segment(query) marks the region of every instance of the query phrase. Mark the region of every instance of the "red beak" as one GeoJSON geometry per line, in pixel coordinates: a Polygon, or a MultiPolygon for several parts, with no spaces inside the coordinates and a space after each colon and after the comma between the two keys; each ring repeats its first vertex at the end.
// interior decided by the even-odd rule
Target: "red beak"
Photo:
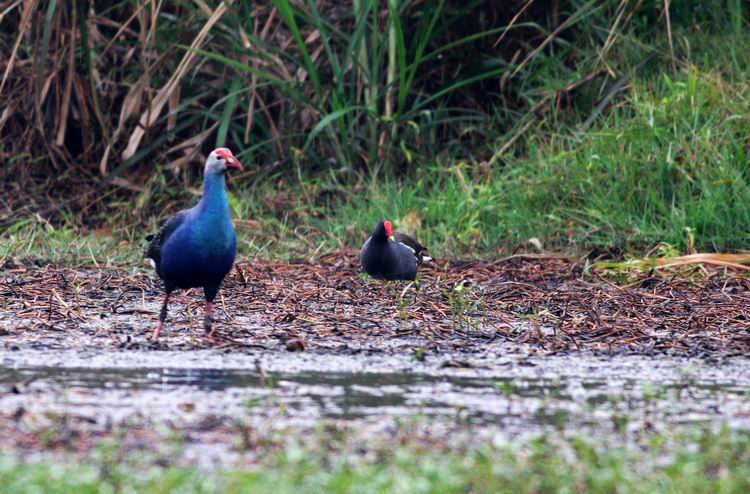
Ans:
{"type": "Polygon", "coordinates": [[[225,159],[226,161],[226,165],[227,169],[231,168],[240,171],[244,170],[241,163],[237,160],[229,150],[225,148],[221,149],[218,149],[215,151],[217,155],[225,159]]]}
{"type": "Polygon", "coordinates": [[[227,163],[227,168],[231,168],[240,171],[244,170],[242,165],[233,155],[229,155],[226,159],[227,163]]]}

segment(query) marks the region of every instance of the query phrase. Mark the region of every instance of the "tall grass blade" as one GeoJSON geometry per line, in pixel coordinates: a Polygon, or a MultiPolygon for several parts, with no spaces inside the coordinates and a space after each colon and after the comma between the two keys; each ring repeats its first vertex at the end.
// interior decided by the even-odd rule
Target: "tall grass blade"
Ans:
{"type": "Polygon", "coordinates": [[[91,95],[93,107],[96,119],[99,124],[101,135],[103,139],[107,144],[111,145],[110,137],[107,123],[102,112],[102,107],[96,85],[96,81],[89,43],[88,12],[88,3],[84,0],[76,0],[76,10],[78,19],[78,23],[81,39],[81,51],[89,85],[89,90],[91,95]]]}
{"type": "Polygon", "coordinates": [[[315,127],[309,133],[305,142],[303,149],[307,150],[320,132],[327,129],[333,122],[338,120],[346,114],[356,110],[361,110],[362,107],[353,106],[340,109],[327,115],[317,123],[315,127]]]}
{"type": "Polygon", "coordinates": [[[277,8],[280,14],[290,31],[293,37],[303,59],[304,65],[318,96],[322,95],[323,91],[318,72],[313,62],[306,45],[303,39],[295,18],[295,13],[288,0],[272,0],[273,5],[277,8]]]}
{"type": "Polygon", "coordinates": [[[44,18],[42,40],[37,64],[36,95],[38,105],[42,103],[40,101],[42,90],[42,85],[45,78],[44,76],[46,68],[49,50],[49,45],[50,35],[52,28],[53,19],[57,9],[58,0],[50,0],[44,18]]]}
{"type": "Polygon", "coordinates": [[[240,88],[243,82],[241,78],[234,78],[224,108],[217,133],[216,142],[216,148],[225,147],[227,134],[233,113],[237,105],[238,99],[238,95],[241,90],[240,88]]]}

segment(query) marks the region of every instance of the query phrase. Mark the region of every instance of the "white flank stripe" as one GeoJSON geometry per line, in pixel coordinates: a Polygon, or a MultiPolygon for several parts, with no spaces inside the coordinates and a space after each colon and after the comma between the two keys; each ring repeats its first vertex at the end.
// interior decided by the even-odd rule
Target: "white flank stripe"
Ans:
{"type": "Polygon", "coordinates": [[[401,245],[407,247],[410,251],[416,255],[416,251],[411,247],[408,245],[401,242],[398,243],[401,245]]]}

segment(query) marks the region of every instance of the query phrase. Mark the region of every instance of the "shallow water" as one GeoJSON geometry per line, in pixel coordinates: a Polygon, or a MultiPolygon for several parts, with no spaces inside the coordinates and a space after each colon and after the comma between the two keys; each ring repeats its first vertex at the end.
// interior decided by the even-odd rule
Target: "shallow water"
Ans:
{"type": "Polygon", "coordinates": [[[624,427],[635,431],[645,427],[659,429],[687,423],[727,424],[733,427],[750,428],[750,360],[730,359],[720,363],[672,358],[567,356],[538,358],[441,356],[419,362],[407,356],[356,356],[274,352],[251,354],[224,354],[213,351],[179,352],[92,352],[24,350],[0,353],[0,412],[12,413],[20,407],[40,412],[51,411],[85,417],[93,425],[143,418],[152,423],[163,421],[188,426],[199,417],[225,416],[274,421],[275,426],[311,427],[321,420],[332,420],[356,427],[413,417],[466,426],[474,424],[510,438],[551,429],[566,431],[590,427],[602,432],[624,427]]]}
{"type": "Polygon", "coordinates": [[[177,434],[183,438],[172,454],[173,461],[210,468],[257,461],[263,451],[238,447],[243,431],[274,441],[317,434],[322,424],[348,430],[359,444],[393,437],[406,424],[412,424],[409,434],[454,445],[512,441],[551,433],[567,435],[614,435],[634,444],[642,443],[644,433],[695,424],[750,429],[750,359],[729,359],[720,363],[674,358],[568,356],[524,357],[523,353],[469,357],[465,354],[428,356],[423,363],[405,355],[346,355],[286,352],[224,353],[216,351],[93,351],[26,349],[0,352],[0,432],[7,436],[0,449],[35,456],[51,453],[44,441],[29,441],[29,435],[70,438],[66,451],[73,445],[83,450],[114,434],[127,450],[149,449],[177,434]]]}

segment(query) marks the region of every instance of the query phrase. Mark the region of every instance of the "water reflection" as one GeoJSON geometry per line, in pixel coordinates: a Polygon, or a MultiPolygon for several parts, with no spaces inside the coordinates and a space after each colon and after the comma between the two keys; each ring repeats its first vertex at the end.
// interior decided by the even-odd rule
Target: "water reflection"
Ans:
{"type": "MultiPolygon", "coordinates": [[[[723,384],[715,380],[654,381],[596,376],[519,377],[435,376],[411,373],[359,373],[325,372],[277,373],[262,377],[255,370],[186,368],[95,368],[20,367],[12,369],[0,367],[0,396],[19,384],[36,393],[54,395],[83,390],[90,394],[127,391],[127,398],[136,402],[138,394],[198,402],[212,400],[205,405],[220,410],[251,408],[266,411],[283,406],[285,416],[316,417],[355,420],[377,416],[416,416],[439,417],[466,423],[514,425],[523,429],[523,423],[563,428],[568,424],[591,424],[632,414],[641,415],[649,414],[654,418],[671,422],[709,420],[715,416],[750,417],[750,403],[746,387],[729,381],[723,384]]],[[[101,406],[109,406],[121,398],[117,395],[101,401],[101,406]]],[[[91,399],[86,406],[97,406],[96,399],[91,399]]]]}

